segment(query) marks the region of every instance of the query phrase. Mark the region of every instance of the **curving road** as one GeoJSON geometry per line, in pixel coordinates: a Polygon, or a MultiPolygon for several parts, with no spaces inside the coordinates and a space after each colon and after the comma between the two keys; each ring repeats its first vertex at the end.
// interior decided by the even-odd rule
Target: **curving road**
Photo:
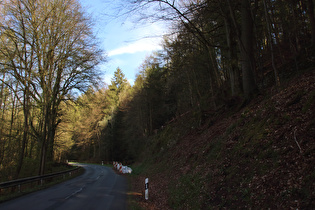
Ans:
{"type": "Polygon", "coordinates": [[[127,197],[126,190],[127,192],[127,183],[124,177],[116,174],[111,168],[99,165],[81,164],[76,164],[85,168],[86,170],[84,174],[80,176],[47,189],[41,190],[13,200],[0,204],[0,210],[15,210],[19,209],[44,210],[52,210],[56,209],[61,210],[96,210],[100,209],[105,210],[123,210],[128,208],[126,203],[127,197]]]}

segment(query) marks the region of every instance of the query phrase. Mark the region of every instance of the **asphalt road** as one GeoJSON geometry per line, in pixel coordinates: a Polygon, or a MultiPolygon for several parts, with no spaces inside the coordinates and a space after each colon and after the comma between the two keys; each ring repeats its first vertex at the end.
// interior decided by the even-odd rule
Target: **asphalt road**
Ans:
{"type": "Polygon", "coordinates": [[[82,164],[78,164],[86,169],[85,174],[65,182],[43,190],[35,192],[13,200],[0,204],[0,210],[16,210],[20,209],[27,210],[55,210],[53,209],[62,210],[96,210],[100,209],[105,210],[122,210],[127,209],[126,199],[127,201],[127,183],[124,177],[116,174],[111,168],[98,165],[82,164]]]}

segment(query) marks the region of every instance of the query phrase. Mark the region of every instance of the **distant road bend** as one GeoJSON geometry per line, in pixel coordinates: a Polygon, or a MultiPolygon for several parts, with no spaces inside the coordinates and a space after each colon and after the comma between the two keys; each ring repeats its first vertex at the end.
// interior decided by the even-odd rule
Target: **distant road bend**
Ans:
{"type": "Polygon", "coordinates": [[[15,210],[19,209],[32,210],[95,210],[123,210],[127,209],[126,198],[127,200],[127,183],[124,177],[116,174],[111,168],[98,165],[84,164],[76,164],[83,167],[86,169],[84,174],[78,177],[43,190],[32,193],[10,201],[0,204],[0,210],[15,210]]]}

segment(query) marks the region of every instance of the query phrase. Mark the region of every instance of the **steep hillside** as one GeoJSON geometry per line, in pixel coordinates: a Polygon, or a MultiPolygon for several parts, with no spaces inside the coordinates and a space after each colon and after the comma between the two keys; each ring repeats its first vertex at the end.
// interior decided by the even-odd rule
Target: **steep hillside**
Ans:
{"type": "Polygon", "coordinates": [[[195,126],[192,122],[194,117],[193,113],[188,113],[176,119],[151,139],[146,152],[139,163],[133,167],[135,173],[131,179],[133,191],[138,192],[143,191],[145,176],[150,178],[150,200],[146,202],[141,197],[135,198],[139,205],[147,209],[217,209],[222,207],[237,209],[249,208],[294,209],[309,209],[315,206],[315,94],[315,71],[313,70],[287,82],[280,90],[270,89],[251,102],[248,106],[231,111],[222,109],[218,112],[209,112],[201,126],[195,126]]]}

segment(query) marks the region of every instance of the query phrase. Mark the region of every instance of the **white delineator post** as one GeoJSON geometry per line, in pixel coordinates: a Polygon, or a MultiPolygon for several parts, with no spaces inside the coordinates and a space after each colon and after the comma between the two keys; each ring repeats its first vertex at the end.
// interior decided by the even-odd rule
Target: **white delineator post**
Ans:
{"type": "Polygon", "coordinates": [[[148,191],[149,185],[149,181],[147,177],[145,180],[145,200],[148,200],[148,195],[149,195],[148,191]]]}

